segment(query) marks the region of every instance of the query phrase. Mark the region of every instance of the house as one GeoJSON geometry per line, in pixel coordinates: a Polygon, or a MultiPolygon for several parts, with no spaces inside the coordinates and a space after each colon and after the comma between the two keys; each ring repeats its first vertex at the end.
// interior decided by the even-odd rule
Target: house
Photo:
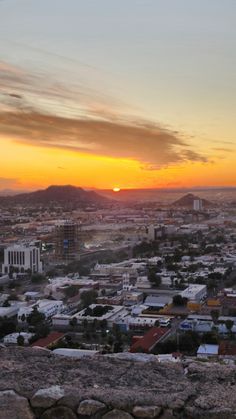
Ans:
{"type": "Polygon", "coordinates": [[[51,332],[47,337],[39,339],[32,344],[31,347],[50,348],[59,342],[65,335],[65,334],[57,332],[51,332]]]}
{"type": "Polygon", "coordinates": [[[200,358],[217,358],[218,356],[219,349],[219,345],[211,344],[203,344],[199,346],[197,353],[197,357],[200,358]]]}
{"type": "Polygon", "coordinates": [[[149,353],[154,349],[156,345],[162,341],[164,337],[165,337],[170,333],[170,329],[163,328],[159,327],[153,327],[142,337],[139,338],[137,337],[136,341],[132,344],[130,348],[130,352],[134,353],[137,352],[142,352],[149,353]]]}

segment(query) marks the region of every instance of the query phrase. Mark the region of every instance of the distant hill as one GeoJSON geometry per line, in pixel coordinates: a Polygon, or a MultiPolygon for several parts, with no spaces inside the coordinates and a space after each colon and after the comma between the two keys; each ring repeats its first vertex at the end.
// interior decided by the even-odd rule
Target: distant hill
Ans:
{"type": "Polygon", "coordinates": [[[56,204],[64,206],[76,206],[81,207],[90,206],[101,206],[107,204],[112,201],[92,191],[86,191],[82,188],[69,185],[63,186],[50,186],[46,189],[28,193],[23,193],[12,196],[0,196],[0,204],[6,204],[39,205],[43,205],[56,204]]]}
{"type": "Polygon", "coordinates": [[[176,207],[180,207],[184,208],[193,209],[193,206],[194,200],[201,200],[203,204],[203,208],[208,208],[213,206],[213,204],[209,201],[205,199],[203,199],[191,193],[189,193],[185,195],[178,200],[173,203],[172,206],[176,207]]]}

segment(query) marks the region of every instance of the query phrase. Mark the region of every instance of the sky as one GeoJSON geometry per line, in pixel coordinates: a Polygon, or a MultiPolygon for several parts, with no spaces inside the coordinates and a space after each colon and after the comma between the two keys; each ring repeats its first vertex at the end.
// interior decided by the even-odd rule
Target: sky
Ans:
{"type": "Polygon", "coordinates": [[[0,0],[0,189],[29,190],[45,187],[51,184],[70,184],[90,188],[167,188],[221,186],[236,186],[236,0],[79,0],[0,0]]]}

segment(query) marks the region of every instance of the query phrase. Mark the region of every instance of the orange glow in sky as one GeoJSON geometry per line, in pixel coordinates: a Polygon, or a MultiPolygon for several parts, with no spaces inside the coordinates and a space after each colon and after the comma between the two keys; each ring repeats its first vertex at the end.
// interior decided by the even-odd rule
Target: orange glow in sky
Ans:
{"type": "Polygon", "coordinates": [[[156,0],[148,0],[148,7],[142,1],[122,2],[117,6],[106,0],[91,3],[80,0],[71,0],[69,10],[66,2],[61,2],[58,9],[56,0],[35,2],[20,2],[14,0],[0,2],[0,47],[1,51],[0,66],[0,190],[7,189],[21,190],[43,188],[53,184],[70,184],[87,188],[109,189],[115,191],[132,188],[170,188],[220,186],[236,186],[236,136],[235,113],[236,8],[235,1],[223,2],[219,0],[213,1],[218,5],[212,10],[211,2],[182,0],[175,2],[156,0]]]}

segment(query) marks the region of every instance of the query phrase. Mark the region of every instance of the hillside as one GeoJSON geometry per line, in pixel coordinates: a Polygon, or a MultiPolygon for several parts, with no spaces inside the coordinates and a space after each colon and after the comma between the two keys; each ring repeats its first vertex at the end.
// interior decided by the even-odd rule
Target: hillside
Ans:
{"type": "Polygon", "coordinates": [[[196,195],[192,194],[193,193],[188,193],[173,203],[172,206],[177,207],[187,208],[192,209],[193,207],[194,200],[201,200],[203,205],[203,208],[212,207],[213,205],[211,202],[205,199],[202,199],[196,195]]]}
{"type": "Polygon", "coordinates": [[[108,199],[92,191],[86,191],[82,188],[69,185],[63,186],[50,186],[44,190],[39,190],[34,192],[18,194],[13,196],[0,196],[0,204],[9,204],[36,205],[44,205],[55,204],[64,205],[91,206],[99,206],[107,204],[110,202],[108,199]]]}
{"type": "Polygon", "coordinates": [[[80,360],[56,355],[47,350],[32,348],[6,348],[0,347],[0,419],[31,419],[35,418],[46,419],[79,419],[83,418],[110,419],[155,418],[166,419],[207,419],[211,418],[226,419],[236,418],[236,367],[212,363],[192,361],[177,364],[167,363],[161,364],[157,362],[154,356],[144,356],[139,353],[139,359],[130,355],[126,357],[116,354],[112,357],[99,355],[95,357],[80,360]]]}

